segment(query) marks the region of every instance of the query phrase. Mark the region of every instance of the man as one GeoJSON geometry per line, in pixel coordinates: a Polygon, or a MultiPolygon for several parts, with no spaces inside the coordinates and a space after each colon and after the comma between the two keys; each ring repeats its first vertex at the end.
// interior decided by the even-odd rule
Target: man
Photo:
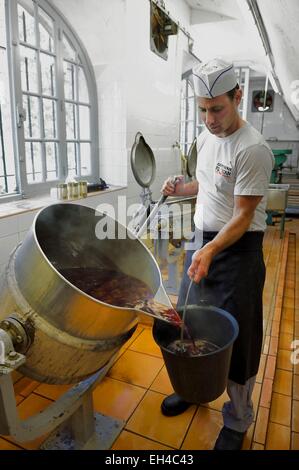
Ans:
{"type": "MultiPolygon", "coordinates": [[[[178,306],[183,306],[191,277],[195,281],[189,294],[189,304],[198,304],[200,300],[204,300],[231,313],[237,320],[239,325],[239,335],[233,347],[227,390],[230,400],[224,404],[222,412],[224,423],[214,447],[217,450],[241,450],[245,433],[253,421],[254,415],[251,397],[260,360],[263,333],[262,310],[262,294],[265,276],[265,267],[263,259],[262,246],[266,215],[265,211],[266,201],[264,197],[269,183],[274,160],[271,150],[260,133],[240,117],[238,110],[242,95],[232,64],[227,64],[220,60],[213,60],[207,64],[199,66],[193,70],[195,94],[198,98],[199,111],[206,128],[197,138],[197,161],[196,180],[185,184],[181,177],[174,186],[172,178],[168,178],[161,189],[164,195],[197,195],[197,205],[194,218],[196,229],[203,231],[203,244],[194,252],[190,251],[186,253],[185,267],[178,300],[178,306]],[[200,204],[203,210],[203,222],[200,214],[200,204]]],[[[168,416],[175,416],[186,410],[191,405],[174,394],[165,398],[161,406],[162,413],[168,416]]]]}

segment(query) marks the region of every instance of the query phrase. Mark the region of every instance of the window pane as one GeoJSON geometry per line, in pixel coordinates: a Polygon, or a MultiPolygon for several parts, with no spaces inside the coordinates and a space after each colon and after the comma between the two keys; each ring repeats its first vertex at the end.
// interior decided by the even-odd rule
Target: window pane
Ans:
{"type": "Polygon", "coordinates": [[[12,152],[12,146],[10,152],[7,143],[7,136],[9,141],[11,137],[7,134],[5,134],[4,114],[2,112],[1,102],[0,104],[0,195],[10,193],[16,191],[15,171],[14,160],[12,152]]]}
{"type": "Polygon", "coordinates": [[[76,81],[75,74],[75,66],[65,61],[64,62],[64,87],[65,99],[71,100],[75,100],[76,98],[76,88],[75,79],[76,81]]]}
{"type": "Polygon", "coordinates": [[[90,140],[90,114],[89,107],[85,106],[79,106],[79,112],[80,132],[80,139],[83,140],[90,140]]]}
{"type": "Polygon", "coordinates": [[[182,80],[181,97],[180,122],[180,146],[184,154],[187,155],[188,152],[193,141],[199,130],[198,126],[197,103],[193,88],[193,84],[188,77],[182,80]]]}
{"type": "Polygon", "coordinates": [[[78,76],[79,100],[80,102],[89,103],[89,95],[87,85],[87,83],[84,71],[82,67],[78,67],[78,76]]]}
{"type": "Polygon", "coordinates": [[[67,38],[65,34],[63,34],[63,57],[66,59],[73,60],[71,61],[76,61],[76,52],[68,38],[67,38]]]}
{"type": "Polygon", "coordinates": [[[5,9],[4,0],[0,0],[0,46],[7,48],[6,47],[6,34],[5,15],[5,9]]]}
{"type": "Polygon", "coordinates": [[[186,102],[184,97],[184,101],[181,101],[181,118],[184,119],[185,119],[186,115],[186,102]]]}
{"type": "Polygon", "coordinates": [[[188,82],[188,98],[194,97],[194,93],[193,88],[189,81],[188,82]]]}
{"type": "Polygon", "coordinates": [[[24,123],[25,138],[40,138],[41,136],[40,132],[39,107],[39,98],[35,97],[23,95],[23,105],[26,112],[26,119],[24,123]]]}
{"type": "Polygon", "coordinates": [[[49,142],[45,144],[46,155],[47,177],[47,181],[58,179],[58,148],[56,143],[49,142]]]}
{"type": "Polygon", "coordinates": [[[6,194],[7,194],[6,186],[7,184],[7,179],[6,179],[2,176],[3,172],[1,172],[1,167],[0,169],[0,196],[6,194]]]}
{"type": "Polygon", "coordinates": [[[195,106],[194,98],[189,98],[187,102],[187,120],[194,120],[194,104],[195,106]]]}
{"type": "Polygon", "coordinates": [[[192,143],[195,137],[194,132],[194,124],[193,122],[189,122],[188,124],[187,131],[187,143],[190,144],[192,143]]]}
{"type": "MultiPolygon", "coordinates": [[[[181,121],[180,126],[180,143],[183,145],[185,141],[185,123],[181,121]]],[[[182,146],[181,147],[182,149],[182,146]]]]}
{"type": "Polygon", "coordinates": [[[27,5],[25,10],[19,3],[18,6],[18,14],[19,34],[20,40],[32,45],[36,45],[35,23],[34,16],[34,11],[33,2],[30,0],[26,0],[22,2],[27,5]]]}
{"type": "Polygon", "coordinates": [[[91,174],[91,157],[90,144],[86,143],[81,143],[80,145],[81,159],[81,174],[82,176],[91,174]]]}
{"type": "Polygon", "coordinates": [[[77,170],[77,144],[73,143],[68,143],[67,146],[67,155],[68,171],[68,175],[70,176],[74,176],[78,175],[77,170]]]}
{"type": "Polygon", "coordinates": [[[75,139],[76,137],[76,105],[71,104],[66,102],[65,106],[66,114],[66,133],[67,139],[75,139]]]}
{"type": "Polygon", "coordinates": [[[48,139],[56,138],[56,131],[57,127],[56,120],[56,104],[54,100],[48,99],[43,99],[43,112],[44,126],[45,138],[48,139]]]}
{"type": "Polygon", "coordinates": [[[42,167],[41,152],[41,148],[40,143],[32,142],[27,142],[25,146],[26,150],[26,169],[27,179],[28,183],[42,182],[42,167]]]}
{"type": "Polygon", "coordinates": [[[52,52],[54,52],[54,43],[53,39],[54,35],[54,27],[52,18],[45,12],[40,8],[38,8],[39,33],[40,37],[40,48],[52,52]]]}
{"type": "Polygon", "coordinates": [[[16,178],[15,175],[9,175],[9,173],[5,179],[3,176],[0,176],[0,196],[3,195],[5,195],[17,192],[16,178]],[[7,186],[8,190],[6,192],[6,188],[7,186]]]}
{"type": "Polygon", "coordinates": [[[35,93],[39,92],[38,91],[37,64],[36,53],[35,51],[24,46],[20,46],[21,62],[21,69],[22,91],[30,91],[35,93]]]}
{"type": "Polygon", "coordinates": [[[55,96],[56,94],[55,70],[55,61],[54,57],[48,55],[40,52],[41,75],[42,79],[42,93],[46,95],[55,96]]]}
{"type": "Polygon", "coordinates": [[[0,187],[1,185],[0,193],[10,193],[16,191],[15,168],[15,163],[13,149],[13,143],[12,138],[13,134],[12,129],[11,115],[10,92],[8,70],[7,55],[6,50],[0,48],[0,187]]]}

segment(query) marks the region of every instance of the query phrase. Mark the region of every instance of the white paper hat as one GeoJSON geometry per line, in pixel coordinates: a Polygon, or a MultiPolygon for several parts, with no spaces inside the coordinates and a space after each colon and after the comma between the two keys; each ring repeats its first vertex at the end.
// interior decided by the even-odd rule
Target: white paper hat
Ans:
{"type": "Polygon", "coordinates": [[[233,65],[225,62],[219,59],[215,59],[205,64],[201,64],[193,68],[193,76],[195,95],[200,97],[211,98],[221,95],[233,89],[237,84],[237,79],[233,65]]]}

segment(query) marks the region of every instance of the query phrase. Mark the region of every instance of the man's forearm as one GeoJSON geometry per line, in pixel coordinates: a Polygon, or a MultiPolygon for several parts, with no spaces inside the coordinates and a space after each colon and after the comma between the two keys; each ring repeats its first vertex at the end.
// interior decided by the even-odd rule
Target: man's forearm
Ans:
{"type": "Polygon", "coordinates": [[[209,268],[214,256],[227,248],[241,238],[244,233],[248,230],[253,219],[256,207],[262,199],[262,196],[235,196],[234,214],[230,221],[226,223],[212,241],[211,241],[195,252],[192,258],[192,262],[188,270],[189,277],[198,283],[204,277],[208,275],[209,268]]]}
{"type": "Polygon", "coordinates": [[[179,184],[176,188],[175,195],[180,196],[192,196],[197,195],[198,191],[198,182],[199,181],[195,180],[194,181],[180,185],[179,184]]]}

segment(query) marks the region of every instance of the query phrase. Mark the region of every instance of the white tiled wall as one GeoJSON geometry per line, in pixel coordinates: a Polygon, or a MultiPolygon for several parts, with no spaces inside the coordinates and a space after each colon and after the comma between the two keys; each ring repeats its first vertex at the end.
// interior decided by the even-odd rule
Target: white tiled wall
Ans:
{"type": "Polygon", "coordinates": [[[0,221],[0,274],[2,273],[6,265],[9,258],[10,254],[18,243],[22,241],[24,237],[32,223],[37,211],[31,211],[23,214],[1,218],[0,221]]]}
{"type": "MultiPolygon", "coordinates": [[[[0,218],[0,276],[3,271],[8,261],[10,254],[17,245],[22,242],[36,215],[39,211],[35,209],[34,211],[26,212],[22,214],[0,218]]],[[[124,196],[126,192],[125,190],[117,190],[119,191],[108,192],[104,192],[98,195],[79,200],[74,203],[83,205],[94,208],[98,208],[101,203],[110,203],[115,209],[115,215],[117,218],[118,196],[124,196]]]]}

